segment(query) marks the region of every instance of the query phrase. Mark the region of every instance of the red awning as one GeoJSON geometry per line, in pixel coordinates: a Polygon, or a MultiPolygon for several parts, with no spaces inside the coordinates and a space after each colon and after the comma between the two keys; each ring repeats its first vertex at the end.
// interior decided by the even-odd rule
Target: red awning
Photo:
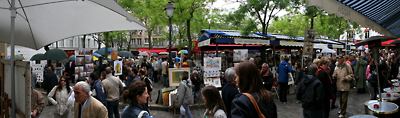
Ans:
{"type": "MultiPolygon", "coordinates": [[[[239,47],[243,47],[244,45],[230,44],[218,44],[219,48],[221,46],[231,46],[236,47],[234,46],[239,47]]],[[[250,46],[255,47],[260,47],[263,45],[246,45],[247,48],[247,46],[252,47],[250,46]]],[[[210,46],[216,46],[216,44],[209,44],[211,45],[207,45],[210,46]]]]}
{"type": "Polygon", "coordinates": [[[380,44],[383,46],[396,46],[394,45],[386,45],[393,42],[396,40],[387,40],[389,41],[385,41],[380,44]]]}
{"type": "Polygon", "coordinates": [[[154,48],[150,50],[147,48],[139,48],[138,51],[144,51],[154,53],[160,54],[158,53],[162,52],[166,52],[168,51],[164,48],[154,48]]]}

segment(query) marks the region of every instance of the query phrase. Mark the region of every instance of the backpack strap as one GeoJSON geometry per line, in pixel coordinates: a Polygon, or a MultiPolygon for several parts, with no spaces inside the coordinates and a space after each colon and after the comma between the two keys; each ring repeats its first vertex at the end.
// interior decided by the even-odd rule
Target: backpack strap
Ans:
{"type": "Polygon", "coordinates": [[[112,83],[118,88],[119,88],[119,84],[116,83],[118,82],[116,82],[112,79],[110,77],[106,77],[106,79],[110,81],[112,83]]]}
{"type": "Polygon", "coordinates": [[[265,118],[265,117],[261,112],[257,103],[253,97],[248,93],[243,93],[241,94],[245,95],[250,99],[254,106],[259,117],[260,118],[265,118]]]}
{"type": "Polygon", "coordinates": [[[148,113],[147,111],[141,111],[138,116],[138,118],[142,118],[145,113],[149,114],[148,113]]]}

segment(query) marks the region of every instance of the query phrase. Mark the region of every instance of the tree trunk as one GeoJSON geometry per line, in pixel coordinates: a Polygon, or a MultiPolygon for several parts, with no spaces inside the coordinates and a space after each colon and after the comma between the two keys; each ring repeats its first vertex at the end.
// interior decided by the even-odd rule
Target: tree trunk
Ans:
{"type": "Polygon", "coordinates": [[[108,52],[109,44],[108,44],[110,39],[109,38],[109,32],[105,32],[104,35],[105,33],[105,40],[104,38],[105,44],[105,55],[104,56],[105,60],[108,60],[108,52]]]}
{"type": "Polygon", "coordinates": [[[188,50],[188,57],[190,58],[191,57],[192,43],[191,35],[190,30],[190,20],[191,19],[187,20],[187,30],[188,42],[189,40],[187,48],[188,50]]]}
{"type": "Polygon", "coordinates": [[[149,42],[148,40],[149,46],[149,50],[153,48],[152,45],[151,37],[152,33],[152,30],[149,30],[148,34],[148,38],[149,42]]]}

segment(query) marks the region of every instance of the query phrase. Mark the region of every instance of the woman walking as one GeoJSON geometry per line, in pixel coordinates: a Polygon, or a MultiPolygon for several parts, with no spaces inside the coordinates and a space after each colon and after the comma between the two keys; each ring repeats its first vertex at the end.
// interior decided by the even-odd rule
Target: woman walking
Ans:
{"type": "Polygon", "coordinates": [[[203,88],[201,92],[202,94],[203,99],[206,105],[206,110],[203,116],[203,118],[227,118],[226,113],[226,109],[220,94],[218,90],[215,86],[210,85],[203,88]]]}
{"type": "Polygon", "coordinates": [[[237,83],[240,90],[241,95],[237,95],[234,99],[232,103],[232,108],[231,112],[232,118],[253,118],[266,117],[277,118],[277,111],[276,106],[272,98],[270,92],[263,88],[261,77],[258,70],[256,65],[254,63],[247,61],[239,63],[235,69],[235,73],[237,83]]]}
{"type": "Polygon", "coordinates": [[[150,118],[150,117],[147,111],[144,109],[143,104],[147,103],[147,99],[149,96],[147,91],[147,87],[145,82],[143,81],[137,81],[130,85],[129,89],[124,91],[122,96],[125,102],[129,101],[129,105],[127,105],[124,109],[122,113],[121,118],[150,118]]]}
{"type": "Polygon", "coordinates": [[[72,104],[67,104],[68,99],[71,95],[72,93],[72,89],[69,85],[69,83],[66,76],[63,76],[59,82],[59,85],[55,86],[50,92],[48,96],[47,96],[49,101],[54,105],[56,105],[55,109],[54,118],[68,118],[69,111],[72,104]]]}

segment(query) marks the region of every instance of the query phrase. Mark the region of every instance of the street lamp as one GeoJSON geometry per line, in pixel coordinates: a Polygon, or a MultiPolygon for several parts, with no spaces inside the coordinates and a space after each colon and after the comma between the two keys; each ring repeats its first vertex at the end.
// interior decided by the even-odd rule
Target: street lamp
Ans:
{"type": "Polygon", "coordinates": [[[172,53],[171,54],[172,47],[172,43],[171,45],[172,39],[172,27],[171,18],[173,17],[174,9],[175,9],[174,5],[170,2],[168,2],[167,6],[165,8],[167,15],[167,16],[169,19],[169,59],[168,57],[169,61],[168,59],[169,63],[169,67],[172,68],[173,68],[172,53]]]}

